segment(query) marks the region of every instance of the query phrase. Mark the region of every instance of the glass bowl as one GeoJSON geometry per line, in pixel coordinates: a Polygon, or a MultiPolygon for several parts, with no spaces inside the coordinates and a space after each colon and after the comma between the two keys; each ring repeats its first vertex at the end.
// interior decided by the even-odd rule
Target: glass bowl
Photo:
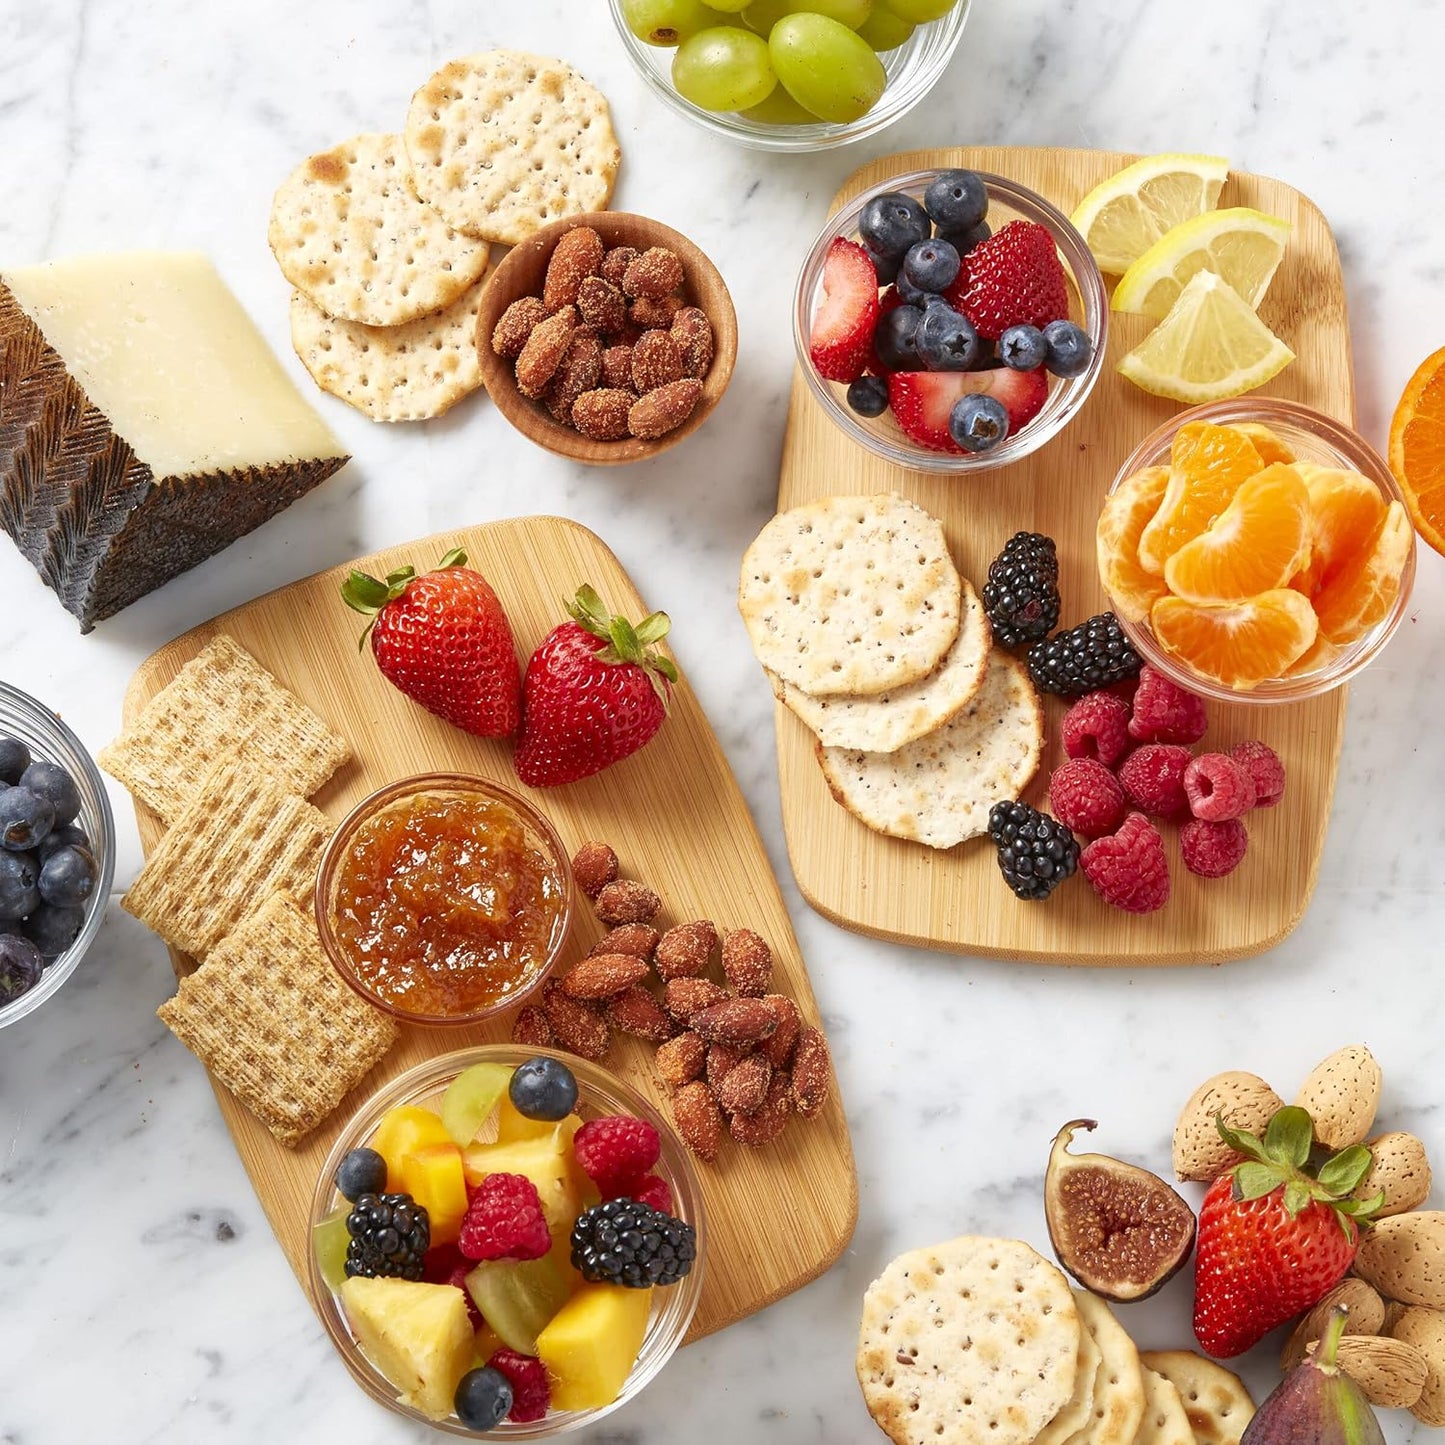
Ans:
{"type": "MultiPolygon", "coordinates": [[[[1187,423],[1203,421],[1218,425],[1258,422],[1270,428],[1300,461],[1358,472],[1377,487],[1386,503],[1405,500],[1386,463],[1353,429],[1335,419],[1296,402],[1273,398],[1245,397],[1203,405],[1178,414],[1143,440],[1123,464],[1108,493],[1112,495],[1129,477],[1144,467],[1168,464],[1174,435],[1187,423]]],[[[1378,655],[1405,616],[1415,576],[1416,548],[1413,532],[1396,599],[1383,618],[1359,639],[1343,646],[1323,665],[1298,675],[1264,682],[1251,690],[1236,690],[1201,674],[1161,648],[1146,621],[1134,624],[1120,616],[1121,625],[1143,660],[1190,691],[1222,702],[1264,705],[1293,702],[1321,695],[1345,683],[1378,655]]]]}
{"type": "Polygon", "coordinates": [[[1104,282],[1088,246],[1066,217],[1038,194],[1011,180],[981,172],[989,197],[988,223],[995,232],[1011,220],[1022,219],[1044,225],[1055,239],[1070,290],[1070,317],[1087,331],[1095,344],[1089,368],[1071,380],[1051,377],[1049,395],[1041,410],[1028,424],[990,451],[972,454],[934,451],[918,445],[903,433],[889,411],[872,420],[856,414],[846,403],[847,386],[822,379],[811,362],[809,342],[813,317],[822,294],[822,279],[827,250],[836,236],[857,240],[857,222],[866,204],[877,195],[900,190],[920,200],[938,169],[900,174],[856,197],[828,220],[816,238],[798,280],[793,323],[797,360],[812,392],[832,421],[856,442],[891,463],[913,471],[958,475],[1001,467],[1031,454],[1057,435],[1082,408],[1102,370],[1107,346],[1108,308],[1104,282]]]}
{"type": "MultiPolygon", "coordinates": [[[[482,1061],[514,1066],[543,1054],[560,1059],[573,1071],[579,1086],[578,1112],[586,1119],[603,1114],[628,1113],[649,1121],[661,1139],[661,1158],[655,1170],[672,1188],[674,1213],[696,1230],[697,1259],[690,1273],[675,1286],[655,1288],[647,1330],[639,1356],[617,1400],[593,1410],[550,1412],[543,1420],[527,1424],[504,1422],[484,1438],[526,1440],[548,1438],[592,1425],[639,1394],[666,1364],[686,1334],[701,1297],[706,1257],[705,1222],[699,1178],[690,1156],[670,1125],[645,1098],[599,1065],[548,1049],[501,1044],[469,1048],[434,1058],[407,1071],[374,1095],[343,1128],[324,1163],[311,1203],[311,1230],[345,1203],[333,1184],[336,1168],[348,1150],[367,1144],[383,1114],[393,1107],[437,1102],[448,1083],[463,1070],[482,1061]]],[[[398,1401],[396,1389],[365,1357],[353,1336],[339,1300],[323,1280],[308,1229],[308,1276],[311,1293],[325,1328],[352,1376],[374,1400],[395,1412],[452,1435],[479,1438],[453,1417],[437,1422],[398,1401]]]]}
{"type": "Polygon", "coordinates": [[[8,1005],[0,1006],[0,1028],[17,1021],[43,1004],[69,978],[99,933],[113,881],[115,845],[115,824],[101,775],[82,742],[53,712],[22,691],[0,681],[0,735],[17,736],[29,746],[34,756],[58,763],[68,770],[80,793],[81,808],[77,821],[89,837],[100,872],[86,904],[82,928],[68,949],[46,967],[39,983],[8,1005]]]}
{"type": "Polygon", "coordinates": [[[941,19],[918,26],[907,43],[879,56],[888,75],[887,87],[874,108],[854,122],[842,123],[819,122],[794,126],[767,125],[740,114],[707,111],[685,100],[673,87],[670,72],[674,49],[648,45],[630,32],[623,17],[622,0],[608,0],[613,20],[626,51],[642,79],[670,108],[706,130],[756,149],[793,153],[829,150],[876,134],[904,116],[924,98],[941,77],[959,44],[972,0],[962,0],[941,19]]]}
{"type": "Polygon", "coordinates": [[[521,1004],[540,987],[556,963],[565,944],[572,919],[573,893],[571,869],[566,849],[550,822],[524,798],[488,780],[464,774],[438,773],[415,776],[392,783],[364,798],[344,819],[330,839],[321,861],[313,900],[322,945],[341,978],[372,1005],[406,1022],[443,1026],[475,1024],[521,1004]],[[504,806],[519,818],[534,850],[541,855],[556,882],[557,910],[550,930],[545,957],[530,975],[491,1003],[463,1013],[437,1014],[410,1008],[375,991],[360,975],[335,927],[335,900],[340,866],[359,828],[386,808],[402,800],[428,793],[469,794],[504,806]]]}

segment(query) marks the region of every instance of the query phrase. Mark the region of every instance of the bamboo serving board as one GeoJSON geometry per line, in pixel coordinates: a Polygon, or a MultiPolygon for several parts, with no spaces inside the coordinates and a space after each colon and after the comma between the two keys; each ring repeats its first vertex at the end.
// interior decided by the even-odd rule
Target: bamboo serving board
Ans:
{"type": "MultiPolygon", "coordinates": [[[[587,838],[609,841],[621,858],[623,875],[641,879],[659,891],[667,922],[710,917],[722,927],[751,926],[772,944],[777,987],[816,1020],[817,1008],[782,898],[750,814],[700,705],[684,678],[675,692],[672,714],[645,752],[592,778],[560,789],[530,791],[518,783],[510,765],[510,743],[475,739],[417,707],[389,685],[356,642],[362,622],[341,603],[338,587],[352,564],[379,576],[409,561],[424,570],[455,544],[492,583],[506,606],[523,659],[562,618],[560,600],[589,580],[612,608],[638,621],[649,609],[610,550],[592,532],[561,518],[535,517],[466,529],[398,547],[286,586],[191,630],[147,659],[130,683],[123,709],[127,721],[221,630],[232,636],[351,742],[356,756],[313,801],[338,820],[365,795],[393,779],[435,770],[474,772],[529,796],[550,817],[570,851],[587,838]]],[[[702,1299],[688,1337],[692,1340],[739,1320],[813,1280],[838,1258],[852,1235],[858,1211],[857,1181],[844,1113],[836,1091],[824,1112],[809,1122],[795,1120],[778,1142],[757,1152],[726,1143],[717,1163],[699,1166],[709,1234],[708,1263],[702,1299]],[[759,1248],[755,1225],[760,1217],[770,1218],[770,1245],[759,1248]],[[779,1219],[778,1200],[792,1201],[779,1219]]],[[[319,1169],[344,1122],[381,1085],[429,1056],[474,1044],[507,1040],[510,1017],[486,1025],[443,1029],[404,1026],[397,1046],[302,1149],[287,1151],[219,1085],[215,1086],[223,1116],[276,1234],[305,1290],[309,1204],[319,1169]]],[[[606,1064],[667,1111],[664,1095],[651,1077],[651,1047],[619,1037],[606,1064]]],[[[565,969],[601,936],[602,927],[582,908],[559,968],[565,969]]],[[[164,831],[157,817],[137,806],[142,844],[149,854],[164,831]]],[[[172,951],[178,975],[194,965],[172,951]]]]}
{"type": "MultiPolygon", "coordinates": [[[[1211,704],[1206,746],[1218,748],[1255,735],[1274,747],[1286,763],[1290,781],[1282,804],[1249,816],[1250,850],[1240,868],[1226,880],[1200,880],[1183,869],[1175,827],[1164,828],[1174,891],[1164,910],[1139,918],[1104,905],[1082,879],[1069,883],[1044,904],[1017,901],[1000,880],[992,846],[984,839],[944,852],[873,833],[833,800],[815,760],[812,733],[780,703],[776,715],[782,809],[790,858],[800,889],[813,908],[846,929],[919,946],[1033,962],[1129,965],[1220,963],[1258,953],[1280,942],[1299,923],[1313,890],[1326,831],[1344,726],[1344,688],[1307,703],[1270,707],[1211,704]]],[[[779,511],[825,496],[897,490],[943,521],[955,561],[977,588],[1006,540],[1017,530],[1040,531],[1057,539],[1065,627],[1108,607],[1094,568],[1094,528],[1104,495],[1125,458],[1142,439],[1182,408],[1147,395],[1117,375],[1112,365],[1146,334],[1151,321],[1111,313],[1107,363],[1082,414],[1046,446],[1023,461],[972,477],[950,478],[905,471],[850,442],[815,401],[800,371],[794,377],[778,497],[779,511]]],[[[1249,206],[1291,220],[1295,231],[1259,314],[1298,357],[1266,390],[1353,423],[1354,395],[1345,297],[1339,257],[1328,224],[1310,200],[1276,180],[1234,172],[1224,187],[1219,206],[1249,206]]],[[[896,154],[866,164],[846,181],[829,211],[891,176],[929,167],[964,166],[1006,176],[1039,192],[1068,214],[1091,187],[1137,156],[1084,150],[973,147],[896,154]]],[[[1048,698],[1044,765],[1024,797],[1044,807],[1049,772],[1063,756],[1056,734],[1064,706],[1048,698]]]]}

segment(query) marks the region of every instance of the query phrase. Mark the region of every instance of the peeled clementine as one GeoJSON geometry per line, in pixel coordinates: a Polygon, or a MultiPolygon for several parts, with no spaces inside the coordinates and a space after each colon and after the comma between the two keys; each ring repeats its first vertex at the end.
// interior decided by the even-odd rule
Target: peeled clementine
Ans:
{"type": "Polygon", "coordinates": [[[1384,618],[1399,593],[1402,575],[1410,555],[1413,539],[1409,517],[1400,502],[1391,502],[1372,544],[1352,555],[1323,582],[1312,598],[1322,634],[1332,642],[1343,643],[1357,640],[1384,618]]]}
{"type": "Polygon", "coordinates": [[[1125,480],[1106,500],[1097,524],[1096,551],[1100,580],[1117,614],[1131,622],[1142,622],[1148,615],[1151,605],[1167,591],[1161,578],[1147,571],[1140,565],[1138,553],[1139,538],[1161,503],[1170,476],[1168,467],[1146,467],[1125,480]]]}
{"type": "Polygon", "coordinates": [[[1311,551],[1307,565],[1290,584],[1310,597],[1349,559],[1369,547],[1378,533],[1385,514],[1386,504],[1376,485],[1357,472],[1326,468],[1300,462],[1297,467],[1309,490],[1311,513],[1311,551]]]}
{"type": "Polygon", "coordinates": [[[1201,605],[1168,595],[1155,603],[1150,614],[1151,629],[1161,645],[1199,673],[1235,690],[1250,690],[1262,682],[1283,676],[1311,647],[1318,633],[1319,622],[1308,600],[1292,589],[1282,587],[1233,604],[1201,605]]]}
{"type": "Polygon", "coordinates": [[[1294,454],[1278,435],[1265,424],[1256,422],[1241,422],[1233,424],[1235,430],[1246,436],[1253,444],[1266,465],[1276,463],[1290,463],[1296,460],[1294,454]]]}
{"type": "Polygon", "coordinates": [[[1406,497],[1412,521],[1423,539],[1435,550],[1445,555],[1445,347],[1428,357],[1414,373],[1397,406],[1391,424],[1388,453],[1389,464],[1406,497]]]}

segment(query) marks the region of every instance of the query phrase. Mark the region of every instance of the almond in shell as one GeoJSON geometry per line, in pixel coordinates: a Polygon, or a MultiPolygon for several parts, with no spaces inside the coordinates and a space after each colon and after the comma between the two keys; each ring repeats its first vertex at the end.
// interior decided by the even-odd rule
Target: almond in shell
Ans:
{"type": "Polygon", "coordinates": [[[705,1162],[715,1160],[719,1151],[723,1129],[722,1116],[712,1093],[705,1083],[696,1081],[685,1085],[674,1094],[671,1102],[673,1116],[679,1135],[690,1151],[705,1162]]]}
{"type": "Polygon", "coordinates": [[[1383,1194],[1383,1202],[1374,1217],[1383,1218],[1413,1210],[1428,1199],[1432,1185],[1432,1174],[1423,1141],[1408,1132],[1392,1131],[1366,1141],[1372,1155],[1372,1164],[1355,1193],[1355,1197],[1364,1200],[1383,1194]]]}
{"type": "MultiPolygon", "coordinates": [[[[1370,1402],[1381,1408],[1409,1409],[1419,1401],[1428,1378],[1428,1364],[1423,1354],[1413,1345],[1397,1339],[1348,1334],[1340,1343],[1337,1356],[1340,1368],[1353,1379],[1370,1402]]],[[[1312,1343],[1306,1353],[1313,1354],[1317,1345],[1312,1343]]]]}
{"type": "Polygon", "coordinates": [[[689,1026],[709,1043],[721,1043],[736,1047],[754,1045],[769,1037],[776,1030],[776,1019],[772,1011],[757,998],[729,998],[700,1010],[689,1019],[689,1026]]]}
{"type": "Polygon", "coordinates": [[[1384,1218],[1365,1231],[1352,1270],[1388,1299],[1434,1309],[1445,1309],[1445,1211],[1417,1211],[1384,1218]]]}
{"type": "Polygon", "coordinates": [[[1214,1119],[1221,1114],[1225,1123],[1234,1129],[1262,1134],[1269,1120],[1284,1102],[1260,1077],[1244,1071],[1228,1071],[1206,1080],[1186,1102],[1175,1128],[1173,1147],[1173,1167],[1178,1179],[1210,1183],[1242,1160],[1220,1137],[1214,1119]]]}
{"type": "Polygon", "coordinates": [[[1314,1122],[1316,1140],[1331,1150],[1338,1150],[1365,1141],[1375,1118],[1381,1094],[1382,1078],[1380,1067],[1367,1047],[1357,1044],[1339,1049],[1320,1062],[1305,1080],[1294,1102],[1308,1111],[1314,1122]]]}
{"type": "Polygon", "coordinates": [[[1379,1294],[1366,1282],[1357,1278],[1346,1278],[1326,1295],[1300,1320],[1291,1333],[1282,1352],[1280,1364],[1281,1372],[1287,1374],[1305,1359],[1307,1347],[1322,1338],[1327,1323],[1337,1305],[1344,1305],[1347,1311],[1345,1333],[1372,1336],[1382,1333],[1385,1320],[1385,1305],[1379,1294]]]}
{"type": "Polygon", "coordinates": [[[1433,1427],[1445,1426],[1445,1312],[1422,1308],[1407,1308],[1396,1320],[1390,1332],[1393,1338],[1411,1345],[1424,1359],[1426,1366],[1426,1379],[1421,1393],[1411,1411],[1420,1422],[1433,1427]]]}

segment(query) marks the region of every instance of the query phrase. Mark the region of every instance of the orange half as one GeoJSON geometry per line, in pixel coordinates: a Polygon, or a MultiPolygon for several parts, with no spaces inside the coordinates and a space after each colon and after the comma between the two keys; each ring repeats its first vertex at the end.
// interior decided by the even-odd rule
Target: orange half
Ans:
{"type": "Polygon", "coordinates": [[[1156,639],[1169,652],[1197,672],[1234,690],[1247,691],[1266,681],[1282,677],[1313,646],[1320,626],[1310,602],[1295,590],[1283,587],[1231,605],[1200,605],[1167,595],[1151,608],[1150,621],[1156,639]]]}
{"type": "Polygon", "coordinates": [[[1387,506],[1377,486],[1358,472],[1321,467],[1301,462],[1296,466],[1308,486],[1311,508],[1311,551],[1308,564],[1290,584],[1311,597],[1352,557],[1369,548],[1378,534],[1387,506]]]}
{"type": "Polygon", "coordinates": [[[1435,550],[1445,555],[1445,347],[1428,357],[1411,377],[1393,415],[1388,450],[1388,462],[1406,497],[1411,518],[1422,538],[1435,550]]]}
{"type": "Polygon", "coordinates": [[[1313,598],[1322,634],[1335,644],[1356,641],[1384,618],[1398,595],[1412,544],[1412,531],[1406,509],[1398,502],[1390,503],[1373,543],[1348,559],[1320,587],[1313,598]]]}
{"type": "Polygon", "coordinates": [[[1141,533],[1158,510],[1169,480],[1169,468],[1159,466],[1142,469],[1129,477],[1105,501],[1096,529],[1096,551],[1100,580],[1117,614],[1131,622],[1143,622],[1154,602],[1166,593],[1162,579],[1141,567],[1137,550],[1141,533]]]}

